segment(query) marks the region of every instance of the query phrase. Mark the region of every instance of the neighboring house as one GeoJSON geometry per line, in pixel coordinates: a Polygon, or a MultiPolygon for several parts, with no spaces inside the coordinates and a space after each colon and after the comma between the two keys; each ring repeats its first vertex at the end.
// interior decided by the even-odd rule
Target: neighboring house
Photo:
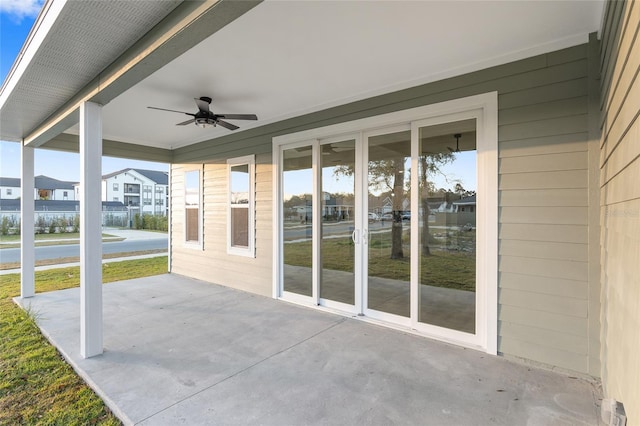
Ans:
{"type": "MultiPolygon", "coordinates": [[[[170,272],[381,324],[506,358],[601,380],[606,398],[623,402],[631,423],[640,423],[640,308],[639,250],[640,242],[640,81],[639,2],[570,2],[236,2],[222,0],[216,3],[124,2],[62,2],[43,16],[31,43],[0,94],[0,138],[23,142],[23,170],[31,170],[34,147],[83,151],[82,189],[86,207],[83,219],[87,277],[83,279],[85,309],[95,315],[83,317],[82,356],[102,354],[100,278],[98,212],[101,171],[93,166],[101,154],[170,163],[170,272]],[[408,212],[420,210],[421,152],[432,156],[465,153],[474,159],[465,166],[478,181],[463,187],[476,192],[474,225],[465,232],[437,226],[425,237],[429,223],[412,214],[406,224],[375,223],[369,230],[367,196],[377,190],[366,177],[385,175],[396,196],[404,197],[408,212]],[[420,309],[432,301],[419,273],[406,262],[406,275],[393,281],[370,275],[369,264],[399,245],[411,260],[420,259],[427,249],[459,253],[457,263],[471,259],[478,272],[467,306],[452,305],[446,318],[420,309]],[[321,222],[323,178],[342,185],[355,196],[352,224],[321,222]],[[194,116],[197,126],[184,124],[185,116],[146,108],[150,105],[181,111],[197,111],[192,97],[213,96],[212,111],[257,113],[258,122],[233,121],[243,128],[232,133],[222,115],[194,116]],[[352,264],[340,292],[331,293],[330,282],[323,283],[324,253],[338,250],[340,259],[352,264]],[[312,235],[305,247],[309,273],[295,275],[285,245],[296,241],[296,235],[312,235]],[[300,208],[313,216],[307,223],[286,227],[288,198],[313,194],[300,208]],[[96,25],[78,46],[70,26],[96,25]],[[23,102],[46,94],[50,102],[37,103],[29,114],[22,114],[23,102]],[[75,60],[55,62],[49,51],[71,56],[75,60]],[[235,193],[248,193],[241,203],[234,201],[235,193]],[[80,131],[64,132],[78,123],[80,131]]],[[[24,263],[22,297],[33,296],[29,265],[24,263]]],[[[22,245],[27,257],[34,248],[22,245]]]]}
{"type": "MultiPolygon", "coordinates": [[[[75,200],[74,182],[61,181],[44,175],[34,177],[35,183],[34,196],[36,200],[75,200]]],[[[0,199],[16,199],[20,198],[21,192],[20,178],[14,178],[0,177],[0,199]]]]}
{"type": "MultiPolygon", "coordinates": [[[[102,201],[109,201],[120,202],[127,206],[135,213],[162,215],[166,215],[168,210],[168,176],[166,172],[141,169],[127,168],[102,176],[102,201]]],[[[79,185],[76,185],[75,190],[79,195],[79,185]]]]}
{"type": "Polygon", "coordinates": [[[20,199],[20,179],[18,178],[0,177],[0,199],[20,199]]]}
{"type": "Polygon", "coordinates": [[[473,196],[464,197],[459,200],[453,202],[452,205],[454,206],[455,212],[461,212],[474,213],[476,210],[476,195],[471,195],[473,196]]]}

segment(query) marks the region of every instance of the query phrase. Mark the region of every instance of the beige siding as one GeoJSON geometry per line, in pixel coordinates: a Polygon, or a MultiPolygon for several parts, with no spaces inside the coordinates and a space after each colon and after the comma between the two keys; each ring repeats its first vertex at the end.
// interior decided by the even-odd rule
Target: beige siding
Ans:
{"type": "Polygon", "coordinates": [[[272,201],[271,188],[271,155],[256,155],[256,199],[255,258],[240,256],[227,253],[227,162],[205,163],[203,179],[203,242],[202,249],[195,249],[184,244],[183,222],[184,218],[184,205],[182,189],[184,170],[193,165],[172,165],[172,207],[172,272],[268,296],[271,292],[272,245],[271,218],[272,201]]]}
{"type": "Polygon", "coordinates": [[[602,134],[600,155],[602,215],[602,316],[603,320],[602,335],[602,377],[605,397],[616,399],[624,404],[629,424],[640,424],[640,305],[640,82],[640,4],[636,2],[613,2],[608,4],[603,35],[602,64],[602,134]]]}
{"type": "Polygon", "coordinates": [[[176,150],[174,163],[202,162],[209,176],[205,193],[205,250],[197,255],[182,250],[177,242],[174,264],[182,273],[263,294],[270,294],[273,244],[271,237],[272,183],[270,161],[272,137],[492,91],[498,91],[499,121],[499,270],[499,351],[503,354],[593,375],[599,374],[599,286],[599,270],[590,255],[598,246],[588,236],[598,233],[598,216],[594,219],[589,209],[598,200],[593,198],[594,184],[597,192],[597,167],[590,167],[590,144],[594,139],[588,124],[592,113],[590,84],[597,80],[589,73],[594,43],[587,44],[348,104],[229,135],[176,150]],[[224,207],[224,174],[218,170],[227,158],[256,153],[262,162],[257,181],[257,258],[250,260],[227,257],[220,235],[226,233],[224,207]]]}

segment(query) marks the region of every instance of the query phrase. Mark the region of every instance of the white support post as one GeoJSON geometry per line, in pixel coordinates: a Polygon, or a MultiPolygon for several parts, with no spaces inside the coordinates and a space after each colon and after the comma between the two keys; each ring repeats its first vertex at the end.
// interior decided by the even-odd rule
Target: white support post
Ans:
{"type": "Polygon", "coordinates": [[[21,297],[26,298],[33,297],[35,293],[35,256],[34,221],[35,211],[34,194],[35,190],[34,177],[34,148],[22,145],[21,154],[21,221],[20,225],[21,229],[21,297]]]}
{"type": "Polygon", "coordinates": [[[80,271],[81,313],[81,357],[86,358],[102,354],[103,350],[102,280],[102,245],[101,238],[102,214],[101,192],[102,128],[101,106],[91,102],[83,102],[80,107],[80,152],[81,172],[80,195],[80,271]]]}

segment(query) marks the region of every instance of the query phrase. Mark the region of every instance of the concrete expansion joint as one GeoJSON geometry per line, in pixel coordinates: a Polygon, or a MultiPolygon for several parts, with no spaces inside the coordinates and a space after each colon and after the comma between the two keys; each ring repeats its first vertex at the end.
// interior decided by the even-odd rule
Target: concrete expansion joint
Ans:
{"type": "Polygon", "coordinates": [[[246,367],[241,369],[214,383],[197,391],[154,413],[140,420],[136,424],[141,424],[157,415],[170,409],[188,400],[193,397],[198,395],[215,387],[271,359],[296,347],[324,333],[345,322],[349,318],[339,318],[336,322],[301,340],[283,349],[265,357],[246,367]]]}

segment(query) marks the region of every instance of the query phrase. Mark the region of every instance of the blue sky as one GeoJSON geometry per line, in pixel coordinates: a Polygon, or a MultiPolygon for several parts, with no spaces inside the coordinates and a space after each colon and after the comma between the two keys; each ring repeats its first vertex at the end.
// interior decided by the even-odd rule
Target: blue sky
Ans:
{"type": "MultiPolygon", "coordinates": [[[[0,0],[0,80],[4,81],[23,45],[42,5],[45,0],[0,0]]],[[[65,181],[80,181],[80,160],[78,154],[53,151],[51,150],[37,149],[35,153],[35,174],[48,176],[65,181]]],[[[20,177],[20,143],[0,141],[0,177],[20,177]]],[[[103,175],[108,173],[129,167],[168,171],[167,164],[103,157],[102,166],[103,175]]]]}

